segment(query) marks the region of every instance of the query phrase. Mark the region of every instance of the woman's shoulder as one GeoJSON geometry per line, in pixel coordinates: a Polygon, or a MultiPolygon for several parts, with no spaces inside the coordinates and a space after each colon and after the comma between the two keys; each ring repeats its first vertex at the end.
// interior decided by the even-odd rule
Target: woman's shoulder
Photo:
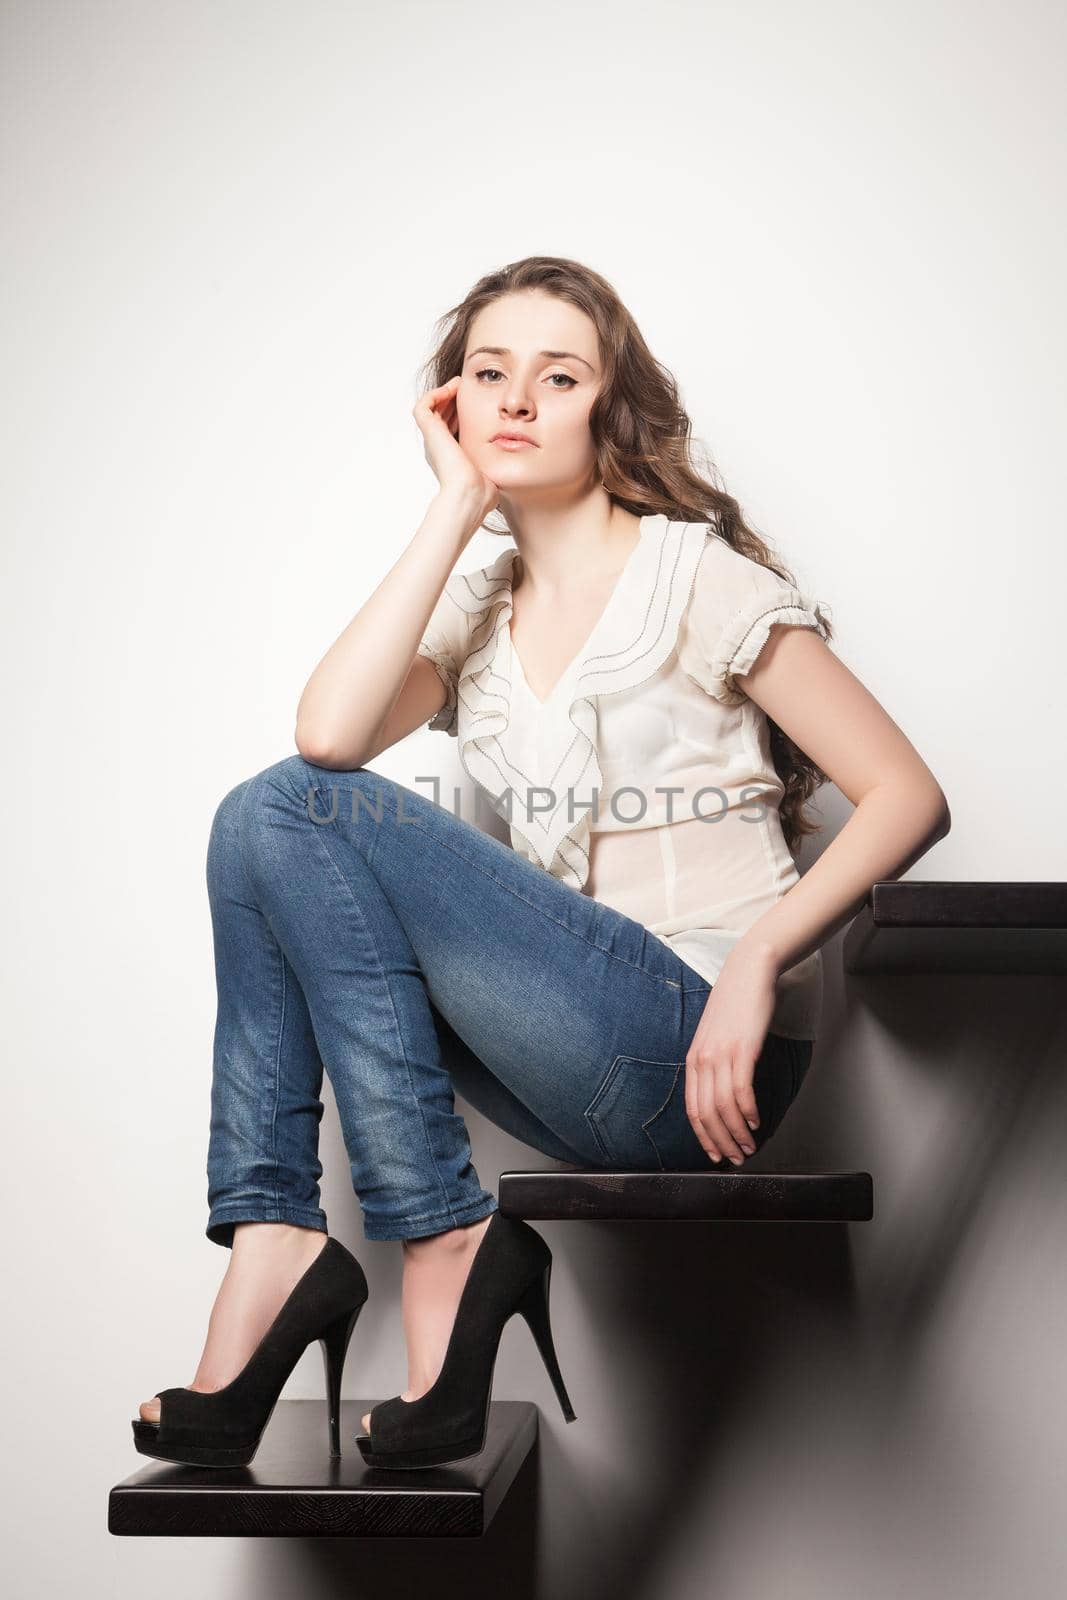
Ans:
{"type": "Polygon", "coordinates": [[[757,592],[771,592],[787,585],[786,581],[765,564],[735,548],[715,526],[709,524],[697,576],[696,590],[705,593],[713,591],[727,603],[740,601],[757,592]]]}
{"type": "Polygon", "coordinates": [[[727,704],[738,704],[745,696],[731,678],[750,670],[772,627],[779,624],[810,627],[826,637],[824,624],[817,613],[817,603],[793,583],[762,562],[738,550],[718,531],[710,525],[689,600],[679,631],[678,654],[683,670],[717,699],[727,704]]]}

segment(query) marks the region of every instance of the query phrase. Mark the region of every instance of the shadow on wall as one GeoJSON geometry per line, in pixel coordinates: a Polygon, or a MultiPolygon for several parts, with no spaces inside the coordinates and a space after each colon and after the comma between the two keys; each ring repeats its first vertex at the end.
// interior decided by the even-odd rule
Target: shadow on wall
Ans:
{"type": "MultiPolygon", "coordinates": [[[[553,1314],[560,1359],[580,1420],[571,1428],[563,1422],[531,1341],[505,1329],[494,1397],[536,1399],[541,1407],[540,1439],[483,1540],[315,1540],[271,1554],[255,1584],[266,1592],[393,1596],[424,1588],[438,1600],[484,1594],[590,1600],[662,1594],[664,1569],[699,1540],[736,1540],[786,1515],[782,1478],[815,1491],[835,1518],[861,1472],[872,1528],[907,1476],[926,1343],[962,1258],[978,1245],[999,1196],[1026,1169],[1027,1153],[1062,1097],[1067,1003],[1062,984],[1050,979],[842,978],[838,940],[825,949],[828,1022],[802,1092],[781,1129],[747,1170],[869,1168],[875,1176],[875,1216],[855,1234],[835,1224],[541,1222],[558,1265],[553,1281],[553,1314]],[[921,1111],[932,1093],[942,1110],[898,1141],[865,1115],[886,1087],[921,1111]],[[853,1447],[837,1487],[804,1454],[830,1426],[853,1447]],[[740,1531],[730,1506],[742,1483],[753,1521],[740,1531]]],[[[481,1171],[563,1167],[509,1138],[458,1099],[481,1171]]]]}

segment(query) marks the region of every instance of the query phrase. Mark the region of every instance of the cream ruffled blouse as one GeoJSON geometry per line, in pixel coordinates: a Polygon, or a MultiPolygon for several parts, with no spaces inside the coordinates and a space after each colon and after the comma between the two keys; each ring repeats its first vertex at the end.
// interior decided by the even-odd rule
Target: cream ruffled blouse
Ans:
{"type": "MultiPolygon", "coordinates": [[[[509,824],[512,847],[569,886],[627,914],[663,940],[706,981],[713,984],[733,944],[800,878],[777,815],[783,788],[771,758],[767,716],[732,679],[751,669],[774,624],[798,625],[826,634],[811,600],[767,568],[735,551],[710,523],[675,522],[658,515],[641,518],[640,536],[595,627],[544,702],[528,686],[510,632],[512,578],[519,551],[511,545],[487,567],[450,576],[417,649],[435,664],[448,696],[428,726],[457,737],[462,766],[509,824]]],[[[817,1034],[824,982],[820,950],[780,974],[771,1031],[812,1040],[817,1034]]]]}

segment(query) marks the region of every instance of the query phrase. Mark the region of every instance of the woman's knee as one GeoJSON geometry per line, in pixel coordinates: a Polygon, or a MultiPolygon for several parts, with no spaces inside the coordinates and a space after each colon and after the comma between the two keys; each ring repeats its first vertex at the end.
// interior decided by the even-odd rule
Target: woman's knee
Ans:
{"type": "Polygon", "coordinates": [[[313,820],[322,823],[334,820],[357,825],[365,816],[378,824],[394,818],[399,822],[411,822],[425,814],[429,805],[427,798],[374,769],[365,766],[341,769],[329,769],[301,760],[297,779],[313,820]]]}
{"type": "Polygon", "coordinates": [[[244,795],[250,780],[244,780],[227,792],[217,806],[210,826],[207,856],[207,867],[209,880],[218,873],[226,857],[237,848],[239,833],[239,817],[244,795]]]}
{"type": "Polygon", "coordinates": [[[230,790],[217,806],[210,828],[206,857],[206,878],[209,897],[212,901],[234,895],[239,891],[241,869],[239,840],[240,836],[239,819],[240,808],[245,786],[243,782],[230,790]]]}
{"type": "Polygon", "coordinates": [[[240,856],[242,838],[254,831],[256,819],[264,814],[263,798],[268,791],[296,796],[307,781],[307,773],[301,758],[297,756],[284,759],[240,782],[227,791],[217,806],[210,826],[207,856],[208,881],[220,879],[240,856]]]}
{"type": "Polygon", "coordinates": [[[298,753],[281,759],[256,773],[235,788],[223,801],[224,806],[234,797],[237,808],[249,822],[263,811],[263,802],[291,801],[306,805],[309,788],[313,786],[309,780],[314,771],[298,753]]]}
{"type": "Polygon", "coordinates": [[[225,796],[216,813],[209,856],[209,872],[227,859],[228,851],[236,852],[253,878],[276,870],[289,871],[286,864],[298,840],[310,848],[315,832],[337,822],[358,821],[365,809],[379,822],[397,807],[397,800],[382,797],[396,786],[371,768],[321,769],[298,754],[281,759],[236,786],[225,796]]]}

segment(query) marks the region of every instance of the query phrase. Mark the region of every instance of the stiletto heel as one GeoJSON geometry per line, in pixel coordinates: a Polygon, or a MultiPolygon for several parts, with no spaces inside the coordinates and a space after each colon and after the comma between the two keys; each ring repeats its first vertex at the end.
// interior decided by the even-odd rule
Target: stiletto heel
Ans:
{"type": "Polygon", "coordinates": [[[551,1262],[549,1262],[542,1277],[531,1284],[517,1308],[529,1326],[557,1394],[565,1420],[569,1422],[577,1420],[566,1390],[556,1355],[551,1329],[548,1305],[551,1262]]]}
{"type": "Polygon", "coordinates": [[[340,1434],[340,1415],[342,1375],[348,1345],[362,1306],[351,1312],[345,1312],[320,1335],[319,1342],[323,1358],[326,1389],[326,1403],[329,1438],[329,1452],[331,1457],[341,1457],[340,1434]]]}
{"type": "Polygon", "coordinates": [[[542,1237],[522,1219],[504,1217],[495,1210],[480,1242],[463,1289],[440,1374],[429,1392],[410,1403],[398,1396],[374,1406],[370,1413],[370,1432],[355,1439],[370,1466],[401,1470],[418,1470],[466,1459],[484,1449],[495,1365],[503,1327],[517,1310],[529,1323],[568,1422],[576,1420],[556,1359],[548,1314],[548,1288],[552,1256],[542,1237]]]}
{"type": "Polygon", "coordinates": [[[331,1453],[339,1455],[340,1380],[346,1349],[354,1324],[369,1292],[365,1275],[356,1257],[331,1236],[298,1281],[241,1372],[225,1387],[208,1393],[179,1386],[160,1390],[160,1422],[132,1419],[135,1449],[148,1456],[189,1465],[220,1467],[246,1466],[251,1462],[286,1381],[306,1347],[318,1338],[324,1353],[327,1382],[327,1407],[331,1453]]]}

